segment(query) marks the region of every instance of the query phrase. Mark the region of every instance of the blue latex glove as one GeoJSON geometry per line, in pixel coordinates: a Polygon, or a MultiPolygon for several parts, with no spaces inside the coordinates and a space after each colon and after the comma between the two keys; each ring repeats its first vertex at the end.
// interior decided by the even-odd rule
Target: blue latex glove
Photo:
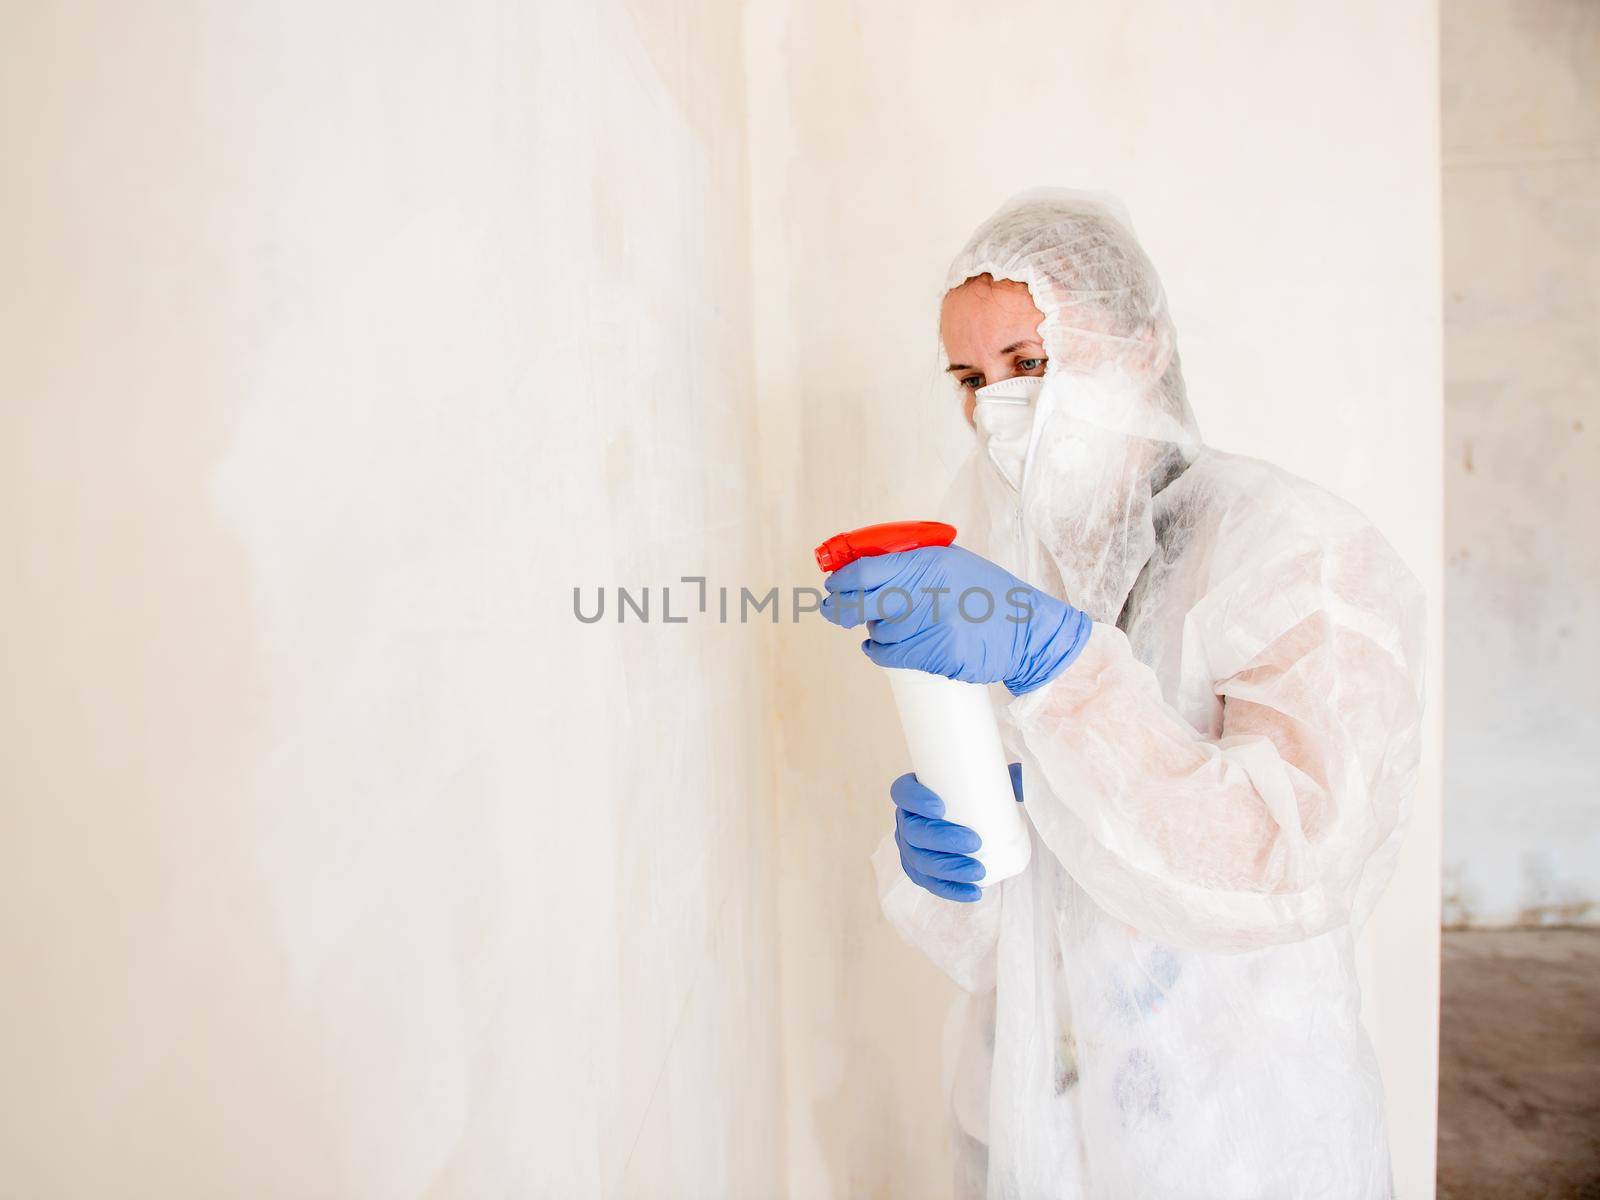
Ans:
{"type": "MultiPolygon", "coordinates": [[[[889,793],[895,805],[895,835],[903,870],[911,881],[938,897],[959,902],[974,902],[981,898],[981,890],[974,881],[984,878],[984,865],[969,855],[981,846],[980,836],[969,827],[942,820],[945,809],[943,799],[916,780],[915,774],[905,774],[894,780],[889,793]]],[[[1022,803],[1021,763],[1012,763],[1009,767],[1015,798],[1022,803]]]]}
{"type": "Polygon", "coordinates": [[[1003,682],[1014,696],[1042,686],[1065,670],[1083,649],[1093,622],[1069,604],[1028,585],[996,564],[956,545],[859,558],[827,576],[821,612],[826,619],[847,629],[866,622],[869,636],[861,648],[879,666],[916,669],[972,683],[1003,682]]]}

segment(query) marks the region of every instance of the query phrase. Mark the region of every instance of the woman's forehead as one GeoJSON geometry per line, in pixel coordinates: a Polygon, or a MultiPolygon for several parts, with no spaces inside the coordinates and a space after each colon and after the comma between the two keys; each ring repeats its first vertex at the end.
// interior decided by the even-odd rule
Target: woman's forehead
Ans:
{"type": "Polygon", "coordinates": [[[1037,341],[1037,330],[1043,316],[1035,306],[1026,284],[1010,280],[994,280],[987,276],[978,276],[945,294],[941,310],[941,334],[952,354],[957,352],[952,342],[960,343],[964,353],[991,351],[1020,340],[1037,341]]]}

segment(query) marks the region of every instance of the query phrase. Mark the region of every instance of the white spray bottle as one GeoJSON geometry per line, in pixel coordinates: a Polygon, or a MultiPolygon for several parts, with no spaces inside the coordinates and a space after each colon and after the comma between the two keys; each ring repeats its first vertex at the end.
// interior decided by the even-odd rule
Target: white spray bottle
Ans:
{"type": "MultiPolygon", "coordinates": [[[[889,681],[917,780],[941,797],[945,805],[944,819],[973,829],[982,841],[974,855],[986,868],[979,887],[986,887],[1024,871],[1031,856],[1031,843],[1020,805],[1016,802],[988,687],[913,669],[882,668],[889,681]]],[[[814,551],[819,567],[830,573],[861,557],[951,544],[957,534],[953,526],[939,522],[915,521],[871,526],[831,537],[814,551]]]]}

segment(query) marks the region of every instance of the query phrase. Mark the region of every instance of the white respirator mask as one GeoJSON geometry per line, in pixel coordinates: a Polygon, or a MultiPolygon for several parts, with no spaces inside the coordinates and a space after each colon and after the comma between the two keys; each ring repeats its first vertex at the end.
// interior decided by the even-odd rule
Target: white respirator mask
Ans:
{"type": "Polygon", "coordinates": [[[975,390],[976,402],[973,415],[975,428],[988,457],[1013,491],[1020,491],[1036,418],[1036,402],[1045,380],[1042,376],[1015,376],[975,390]]]}

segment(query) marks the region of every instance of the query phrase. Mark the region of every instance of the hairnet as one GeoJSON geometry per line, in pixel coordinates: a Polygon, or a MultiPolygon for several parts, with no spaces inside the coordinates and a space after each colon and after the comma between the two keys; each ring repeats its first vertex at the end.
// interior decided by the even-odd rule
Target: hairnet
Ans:
{"type": "Polygon", "coordinates": [[[982,549],[1034,583],[1069,601],[1096,619],[1114,623],[1155,544],[1152,499],[1192,462],[1202,443],[1188,404],[1173,324],[1159,277],[1110,196],[1043,187],[1015,194],[977,228],[951,265],[946,282],[949,289],[984,274],[1025,284],[1043,318],[1038,330],[1047,358],[1045,384],[1036,405],[1032,448],[1021,491],[1022,530],[1010,533],[990,481],[972,478],[960,486],[984,495],[967,527],[982,549]]]}
{"type": "Polygon", "coordinates": [[[1128,413],[1128,417],[1158,415],[1166,420],[1143,424],[1193,452],[1201,436],[1188,402],[1176,342],[1176,333],[1160,278],[1135,237],[1122,206],[1111,196],[1060,188],[1036,188],[1015,194],[976,229],[951,265],[946,280],[947,291],[982,273],[1025,284],[1044,319],[1038,330],[1049,360],[1047,373],[1115,371],[1136,385],[1149,414],[1128,413]]]}

